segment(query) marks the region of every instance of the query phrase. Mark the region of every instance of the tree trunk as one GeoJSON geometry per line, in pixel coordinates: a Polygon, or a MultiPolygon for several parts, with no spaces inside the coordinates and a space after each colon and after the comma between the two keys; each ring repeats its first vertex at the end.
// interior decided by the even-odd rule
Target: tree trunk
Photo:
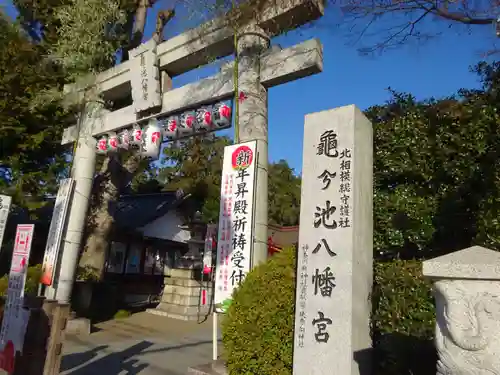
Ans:
{"type": "MultiPolygon", "coordinates": [[[[101,172],[94,182],[94,186],[86,239],[79,265],[82,269],[89,268],[92,273],[100,279],[103,276],[110,236],[114,222],[114,216],[116,203],[122,192],[132,180],[141,165],[141,161],[138,155],[131,155],[122,167],[117,155],[107,156],[101,168],[101,172]]],[[[154,4],[155,0],[137,0],[137,8],[135,12],[135,21],[133,25],[130,42],[124,52],[128,59],[128,51],[140,45],[143,38],[147,15],[148,7],[154,4]]],[[[174,11],[168,11],[164,16],[164,23],[173,17],[174,11]]]]}
{"type": "Polygon", "coordinates": [[[87,232],[86,241],[80,261],[79,266],[83,268],[90,268],[95,275],[100,278],[103,273],[111,231],[114,223],[114,218],[116,203],[119,198],[122,191],[131,181],[141,165],[141,161],[139,155],[132,155],[128,159],[122,166],[119,159],[115,154],[107,157],[103,164],[101,171],[95,179],[92,195],[89,220],[87,226],[87,232]]]}
{"type": "MultiPolygon", "coordinates": [[[[90,215],[86,232],[87,236],[79,264],[82,269],[89,268],[95,276],[101,279],[103,275],[107,252],[110,236],[114,221],[114,215],[116,203],[125,187],[130,183],[140,166],[140,157],[137,155],[131,155],[122,167],[121,163],[117,155],[111,155],[106,157],[101,169],[101,173],[96,177],[92,194],[90,211],[90,215]]],[[[141,44],[145,27],[148,7],[151,2],[148,0],[137,0],[137,8],[135,14],[135,21],[132,29],[131,38],[128,49],[134,48],[141,44]]]]}
{"type": "Polygon", "coordinates": [[[125,46],[122,51],[122,62],[129,60],[129,51],[134,48],[135,48],[141,44],[143,38],[147,15],[147,9],[155,2],[148,0],[137,0],[137,7],[135,10],[135,15],[133,11],[127,14],[127,26],[131,28],[131,32],[129,41],[125,46]]]}
{"type": "MultiPolygon", "coordinates": [[[[132,38],[128,38],[130,39],[123,43],[122,50],[122,56],[120,64],[121,63],[122,63],[129,60],[129,51],[131,48],[132,38]]],[[[133,11],[128,11],[125,26],[126,30],[133,30],[134,24],[135,12],[133,11]]]]}
{"type": "Polygon", "coordinates": [[[150,0],[138,0],[137,7],[135,14],[135,21],[132,30],[131,40],[130,42],[129,49],[135,48],[141,44],[144,34],[145,27],[147,15],[147,11],[150,4],[150,0]]]}

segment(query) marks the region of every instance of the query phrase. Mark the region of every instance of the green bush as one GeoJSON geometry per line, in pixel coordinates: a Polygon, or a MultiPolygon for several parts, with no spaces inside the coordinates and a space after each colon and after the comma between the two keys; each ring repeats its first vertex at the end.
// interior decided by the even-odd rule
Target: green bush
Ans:
{"type": "Polygon", "coordinates": [[[79,281],[91,281],[98,282],[100,277],[99,278],[99,273],[96,268],[89,265],[84,265],[86,266],[79,266],[77,267],[76,276],[76,280],[79,281]]]}
{"type": "Polygon", "coordinates": [[[114,315],[114,319],[122,319],[127,318],[131,316],[131,312],[127,310],[118,310],[114,315]]]}
{"type": "Polygon", "coordinates": [[[421,272],[421,261],[397,261],[375,263],[374,284],[372,298],[373,309],[372,320],[374,352],[374,373],[384,375],[392,374],[403,375],[409,374],[418,375],[427,375],[435,374],[436,355],[432,339],[434,334],[435,311],[431,291],[431,283],[423,279],[421,272]]]}
{"type": "Polygon", "coordinates": [[[26,283],[25,288],[25,293],[28,295],[36,295],[38,292],[39,285],[42,273],[42,266],[43,265],[39,264],[28,268],[26,283]]]}
{"type": "Polygon", "coordinates": [[[248,274],[244,282],[234,293],[232,303],[222,321],[222,332],[224,347],[224,353],[228,368],[230,374],[247,375],[287,375],[292,373],[295,279],[295,249],[291,248],[276,254],[266,263],[257,267],[248,274]]]}
{"type": "MultiPolygon", "coordinates": [[[[275,255],[265,264],[258,267],[250,272],[241,287],[235,291],[232,303],[222,322],[222,335],[225,350],[224,354],[230,374],[247,375],[247,374],[286,375],[292,374],[295,280],[295,249],[288,249],[275,255]]],[[[374,273],[372,328],[374,351],[374,373],[382,375],[428,375],[435,374],[435,352],[432,342],[434,327],[434,309],[429,282],[422,279],[421,272],[421,261],[393,261],[385,263],[376,263],[374,273]]]]}
{"type": "MultiPolygon", "coordinates": [[[[41,276],[41,265],[39,264],[28,268],[27,276],[26,280],[25,289],[25,295],[36,295],[38,291],[39,283],[41,276]]],[[[0,278],[0,297],[6,296],[8,287],[8,274],[7,274],[0,278]]]]}

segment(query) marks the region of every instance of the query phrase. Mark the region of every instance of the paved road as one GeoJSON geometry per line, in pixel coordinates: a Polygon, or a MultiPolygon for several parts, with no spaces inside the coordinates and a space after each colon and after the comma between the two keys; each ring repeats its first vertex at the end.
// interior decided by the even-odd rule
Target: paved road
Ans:
{"type": "Polygon", "coordinates": [[[193,322],[185,322],[144,313],[140,313],[126,319],[107,322],[99,325],[99,331],[88,336],[68,336],[64,348],[64,355],[61,367],[61,374],[69,375],[186,375],[188,367],[210,362],[212,357],[212,324],[211,319],[201,324],[193,322]]]}

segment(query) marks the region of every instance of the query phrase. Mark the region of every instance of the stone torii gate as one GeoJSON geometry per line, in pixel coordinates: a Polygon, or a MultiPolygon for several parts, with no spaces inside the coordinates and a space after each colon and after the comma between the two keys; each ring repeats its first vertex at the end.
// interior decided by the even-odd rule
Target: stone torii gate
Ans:
{"type": "MultiPolygon", "coordinates": [[[[270,46],[270,39],[286,30],[291,30],[321,17],[324,12],[323,0],[271,0],[253,22],[238,30],[236,52],[234,46],[235,31],[223,18],[214,20],[197,28],[190,30],[157,45],[153,39],[131,51],[129,60],[102,73],[96,77],[93,87],[104,100],[116,100],[127,96],[132,91],[133,105],[110,112],[106,110],[98,103],[89,103],[79,119],[79,124],[65,129],[62,145],[77,142],[73,165],[72,176],[75,180],[75,192],[69,213],[67,228],[64,237],[56,295],[57,301],[66,302],[70,299],[95,170],[96,146],[95,137],[118,131],[151,119],[234,97],[234,61],[225,63],[215,75],[178,88],[172,88],[171,78],[209,63],[214,56],[223,57],[236,53],[238,57],[238,92],[244,93],[245,99],[239,105],[239,134],[241,142],[257,140],[257,195],[254,228],[254,253],[252,257],[252,266],[266,260],[267,254],[268,196],[268,103],[267,90],[272,87],[321,72],[323,68],[322,46],[318,40],[312,39],[286,49],[270,46]]],[[[68,94],[78,92],[83,98],[84,90],[74,86],[64,87],[68,94]]]]}

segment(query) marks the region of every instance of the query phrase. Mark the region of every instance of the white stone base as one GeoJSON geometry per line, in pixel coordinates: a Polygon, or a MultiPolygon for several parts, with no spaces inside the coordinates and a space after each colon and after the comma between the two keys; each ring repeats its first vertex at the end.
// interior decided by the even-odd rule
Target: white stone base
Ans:
{"type": "Polygon", "coordinates": [[[85,318],[71,318],[67,320],[66,330],[66,334],[77,335],[90,335],[91,331],[91,323],[89,319],[85,318]]]}
{"type": "Polygon", "coordinates": [[[193,280],[194,272],[200,271],[172,269],[172,277],[165,278],[165,285],[161,301],[157,307],[146,311],[153,314],[186,321],[196,321],[206,318],[212,311],[211,305],[212,299],[212,290],[210,282],[193,280]],[[201,305],[202,301],[201,296],[202,290],[206,290],[205,305],[201,305]]]}

